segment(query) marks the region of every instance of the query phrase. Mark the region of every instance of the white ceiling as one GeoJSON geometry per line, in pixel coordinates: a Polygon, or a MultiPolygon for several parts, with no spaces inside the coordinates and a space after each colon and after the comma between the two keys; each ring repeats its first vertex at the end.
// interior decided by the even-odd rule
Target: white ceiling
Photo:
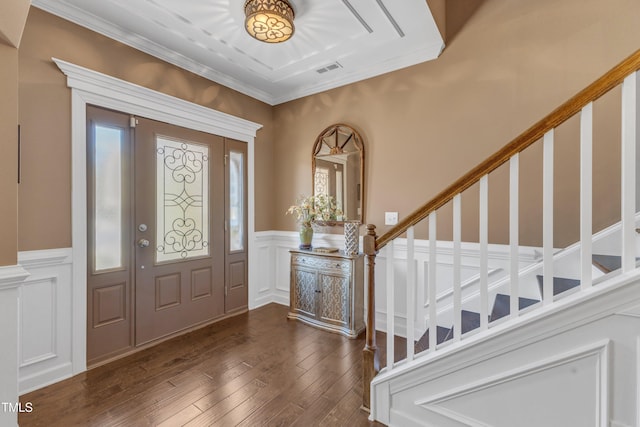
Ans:
{"type": "Polygon", "coordinates": [[[32,0],[33,5],[209,79],[272,105],[278,104],[437,58],[445,45],[425,0],[289,0],[295,12],[295,34],[290,40],[279,44],[269,44],[253,40],[244,29],[243,0],[32,0]]]}

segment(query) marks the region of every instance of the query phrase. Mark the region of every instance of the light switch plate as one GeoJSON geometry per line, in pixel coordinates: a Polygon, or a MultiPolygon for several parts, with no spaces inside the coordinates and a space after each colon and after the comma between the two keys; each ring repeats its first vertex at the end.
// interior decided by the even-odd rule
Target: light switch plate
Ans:
{"type": "Polygon", "coordinates": [[[396,225],[398,222],[398,212],[385,212],[385,225],[396,225]]]}

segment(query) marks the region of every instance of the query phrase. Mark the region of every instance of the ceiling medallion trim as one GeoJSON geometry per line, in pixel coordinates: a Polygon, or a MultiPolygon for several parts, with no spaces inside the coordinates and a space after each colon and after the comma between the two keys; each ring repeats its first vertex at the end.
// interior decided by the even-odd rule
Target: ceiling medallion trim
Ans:
{"type": "Polygon", "coordinates": [[[245,29],[251,36],[260,41],[268,43],[278,43],[286,41],[294,34],[295,30],[293,22],[295,15],[294,11],[290,4],[285,0],[247,0],[244,5],[245,15],[245,29]]]}

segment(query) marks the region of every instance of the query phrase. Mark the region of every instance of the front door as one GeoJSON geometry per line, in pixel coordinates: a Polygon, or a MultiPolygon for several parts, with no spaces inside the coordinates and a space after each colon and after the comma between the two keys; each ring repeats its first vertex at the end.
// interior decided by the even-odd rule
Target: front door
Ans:
{"type": "Polygon", "coordinates": [[[224,314],[224,182],[223,138],[138,117],[135,129],[135,260],[135,277],[136,345],[143,344],[215,318],[224,314]]]}
{"type": "Polygon", "coordinates": [[[248,303],[247,232],[247,196],[246,185],[247,181],[246,160],[246,144],[226,138],[225,143],[226,188],[225,193],[225,228],[226,232],[225,245],[225,313],[231,313],[246,310],[248,303]]]}
{"type": "Polygon", "coordinates": [[[87,358],[89,366],[130,351],[134,348],[216,319],[225,314],[244,310],[247,306],[246,209],[246,144],[217,136],[94,107],[88,107],[88,265],[88,317],[87,358]]]}

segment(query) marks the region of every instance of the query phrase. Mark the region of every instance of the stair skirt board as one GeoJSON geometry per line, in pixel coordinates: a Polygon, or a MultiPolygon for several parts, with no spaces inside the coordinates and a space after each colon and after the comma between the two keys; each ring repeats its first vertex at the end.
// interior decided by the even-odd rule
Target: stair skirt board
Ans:
{"type": "MultiPolygon", "coordinates": [[[[476,335],[469,338],[469,346],[449,346],[443,350],[398,366],[391,372],[381,372],[372,383],[372,419],[391,425],[424,426],[429,425],[521,425],[526,427],[544,425],[610,425],[635,425],[629,422],[639,409],[636,398],[625,398],[635,395],[640,385],[640,338],[638,334],[640,306],[640,269],[631,274],[615,276],[594,288],[591,293],[567,295],[566,301],[531,313],[528,319],[520,318],[515,329],[500,325],[498,335],[476,335]],[[511,415],[524,414],[532,407],[522,402],[534,402],[537,413],[526,419],[509,418],[505,424],[496,423],[496,417],[508,416],[487,407],[484,403],[499,406],[502,398],[511,400],[516,405],[511,415]],[[465,423],[458,417],[451,417],[451,410],[479,423],[465,423]],[[539,423],[562,418],[568,423],[559,424],[539,423]],[[616,348],[636,349],[634,354],[612,350],[616,348]],[[570,395],[572,405],[566,406],[562,401],[570,395]],[[608,417],[615,412],[617,419],[615,423],[608,417]],[[582,417],[577,424],[577,414],[582,417]],[[581,416],[588,412],[588,418],[581,416]]],[[[506,301],[506,295],[496,298],[506,301]]],[[[520,301],[521,306],[532,302],[520,301]]]]}

